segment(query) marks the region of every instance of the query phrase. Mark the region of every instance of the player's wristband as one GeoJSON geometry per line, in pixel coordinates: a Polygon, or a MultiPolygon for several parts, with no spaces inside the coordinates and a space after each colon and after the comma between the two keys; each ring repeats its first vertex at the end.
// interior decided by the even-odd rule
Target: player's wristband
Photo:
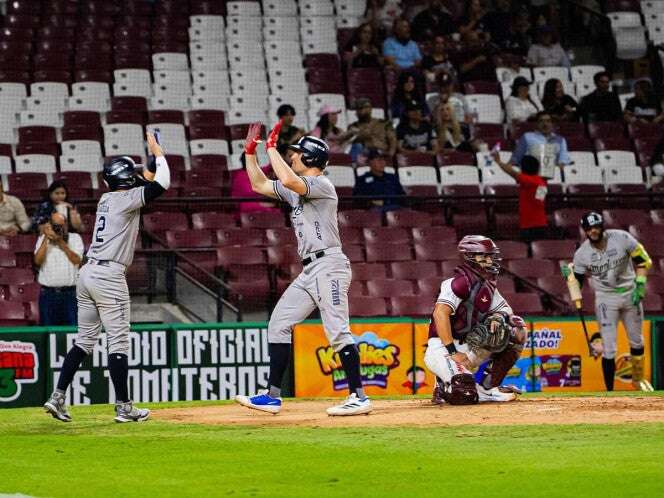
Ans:
{"type": "Polygon", "coordinates": [[[638,275],[640,276],[636,276],[635,281],[638,285],[639,284],[645,285],[647,281],[647,276],[643,275],[638,275]]]}
{"type": "Polygon", "coordinates": [[[452,341],[452,343],[445,345],[445,347],[450,355],[456,354],[457,350],[454,343],[452,341]]]}
{"type": "Polygon", "coordinates": [[[248,155],[255,155],[258,143],[257,141],[253,140],[252,142],[246,145],[245,146],[245,154],[248,155]]]}

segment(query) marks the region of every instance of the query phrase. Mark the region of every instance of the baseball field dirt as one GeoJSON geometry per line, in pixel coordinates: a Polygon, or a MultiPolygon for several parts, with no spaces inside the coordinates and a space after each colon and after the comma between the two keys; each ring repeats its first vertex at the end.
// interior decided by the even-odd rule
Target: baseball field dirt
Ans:
{"type": "Polygon", "coordinates": [[[427,399],[374,400],[375,409],[370,415],[351,417],[329,417],[324,410],[338,401],[329,399],[285,403],[281,413],[276,416],[235,405],[225,405],[166,409],[155,411],[154,417],[161,420],[174,422],[240,426],[299,426],[312,427],[415,426],[500,425],[582,424],[609,424],[639,422],[664,422],[664,398],[630,396],[601,398],[595,397],[562,397],[528,398],[508,403],[492,403],[469,406],[434,406],[427,399]]]}

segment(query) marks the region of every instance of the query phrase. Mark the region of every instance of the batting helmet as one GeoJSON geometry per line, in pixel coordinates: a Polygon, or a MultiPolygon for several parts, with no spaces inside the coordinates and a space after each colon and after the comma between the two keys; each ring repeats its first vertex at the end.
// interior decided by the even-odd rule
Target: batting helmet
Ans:
{"type": "Polygon", "coordinates": [[[502,260],[499,249],[493,241],[487,237],[479,235],[467,235],[462,238],[457,247],[465,262],[469,264],[476,269],[496,276],[500,271],[500,263],[502,260]],[[476,256],[491,256],[491,263],[478,262],[476,256]]]}
{"type": "Polygon", "coordinates": [[[316,167],[322,169],[327,165],[329,158],[329,148],[325,141],[313,136],[304,136],[296,144],[288,146],[290,149],[303,154],[302,159],[303,164],[309,167],[316,167]]]}
{"type": "Polygon", "coordinates": [[[580,224],[583,230],[588,230],[593,227],[603,228],[604,222],[603,218],[601,214],[597,212],[591,211],[592,212],[585,213],[580,220],[580,224]]]}
{"type": "Polygon", "coordinates": [[[121,189],[129,189],[140,186],[144,183],[142,178],[136,171],[136,165],[132,158],[127,156],[119,156],[111,159],[104,164],[102,175],[104,180],[112,192],[121,189]]]}

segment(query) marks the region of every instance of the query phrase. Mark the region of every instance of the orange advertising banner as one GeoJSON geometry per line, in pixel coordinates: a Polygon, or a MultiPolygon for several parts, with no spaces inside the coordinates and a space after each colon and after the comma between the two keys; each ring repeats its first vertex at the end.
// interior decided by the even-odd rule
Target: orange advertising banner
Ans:
{"type": "MultiPolygon", "coordinates": [[[[533,324],[533,333],[525,347],[521,357],[505,379],[504,384],[514,384],[527,390],[558,391],[601,391],[605,390],[600,359],[594,359],[589,355],[584,333],[580,321],[538,321],[533,324]],[[532,359],[531,341],[533,341],[535,357],[532,359]]],[[[630,349],[626,332],[622,324],[619,324],[617,338],[616,371],[614,390],[634,390],[631,383],[630,349]]],[[[645,378],[651,381],[651,321],[644,321],[643,328],[645,351],[645,378]]],[[[586,321],[590,336],[599,329],[596,321],[586,321]]]]}
{"type": "MultiPolygon", "coordinates": [[[[423,367],[413,368],[413,322],[391,323],[352,323],[351,329],[359,348],[362,377],[366,392],[371,395],[413,394],[413,381],[420,387],[431,389],[431,384],[425,385],[424,380],[425,372],[423,367]]],[[[295,395],[300,397],[347,396],[347,380],[339,356],[328,344],[322,325],[318,324],[302,324],[295,327],[293,339],[295,361],[294,366],[295,395]]]]}

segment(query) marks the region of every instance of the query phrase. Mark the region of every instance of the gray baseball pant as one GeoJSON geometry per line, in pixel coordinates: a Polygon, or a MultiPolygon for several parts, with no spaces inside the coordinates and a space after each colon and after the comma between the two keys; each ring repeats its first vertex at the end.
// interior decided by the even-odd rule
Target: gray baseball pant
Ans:
{"type": "Polygon", "coordinates": [[[110,261],[103,262],[104,266],[90,262],[83,266],[79,273],[77,288],[78,310],[78,333],[76,339],[76,345],[90,354],[97,342],[103,326],[108,336],[108,354],[116,353],[129,354],[130,304],[130,296],[125,276],[126,266],[110,261]]]}
{"type": "Polygon", "coordinates": [[[343,253],[327,255],[304,267],[302,271],[286,290],[277,303],[268,323],[268,342],[273,343],[291,343],[293,327],[305,319],[318,307],[327,339],[335,351],[339,351],[348,345],[354,344],[354,340],[350,331],[349,316],[348,292],[352,278],[352,273],[349,260],[343,253]]]}
{"type": "Polygon", "coordinates": [[[603,357],[607,359],[614,359],[616,352],[617,328],[620,319],[627,331],[630,348],[642,348],[644,343],[642,331],[643,315],[642,304],[636,305],[632,304],[632,291],[621,293],[596,293],[596,312],[603,344],[603,357]]]}

